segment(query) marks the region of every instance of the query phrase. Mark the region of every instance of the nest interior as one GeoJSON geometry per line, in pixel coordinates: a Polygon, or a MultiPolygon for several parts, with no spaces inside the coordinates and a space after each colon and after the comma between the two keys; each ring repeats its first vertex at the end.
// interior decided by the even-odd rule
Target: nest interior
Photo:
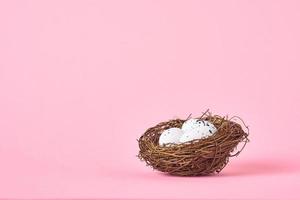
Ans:
{"type": "Polygon", "coordinates": [[[243,120],[236,116],[229,119],[227,117],[223,117],[206,112],[202,116],[196,119],[209,121],[214,124],[218,131],[213,135],[209,137],[180,144],[173,144],[161,146],[158,143],[159,138],[163,130],[174,127],[180,128],[185,121],[181,119],[175,119],[160,123],[155,126],[148,129],[138,140],[140,150],[138,156],[143,161],[154,169],[173,175],[182,176],[193,176],[206,175],[214,173],[218,173],[225,167],[228,162],[230,157],[237,156],[243,149],[248,141],[249,130],[243,121],[243,120]],[[241,125],[234,120],[239,119],[246,128],[245,132],[241,125]],[[239,151],[235,150],[239,143],[244,143],[239,151]]]}

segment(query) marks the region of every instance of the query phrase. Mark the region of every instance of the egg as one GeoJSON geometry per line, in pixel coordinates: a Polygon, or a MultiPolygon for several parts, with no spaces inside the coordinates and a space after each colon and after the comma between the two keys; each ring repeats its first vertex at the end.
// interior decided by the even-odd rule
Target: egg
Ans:
{"type": "Polygon", "coordinates": [[[182,131],[183,129],[184,133],[179,140],[180,143],[182,143],[190,141],[197,139],[201,139],[206,138],[214,134],[217,130],[217,128],[210,122],[205,120],[192,119],[189,120],[185,122],[187,124],[184,126],[182,126],[182,131]],[[195,120],[196,120],[198,121],[196,122],[195,120]],[[187,122],[190,121],[192,122],[187,122]]]}
{"type": "Polygon", "coordinates": [[[160,136],[159,139],[159,145],[162,146],[166,144],[172,143],[174,144],[178,144],[180,143],[179,140],[183,134],[183,131],[179,128],[170,128],[165,130],[164,130],[160,136]]]}
{"type": "Polygon", "coordinates": [[[184,132],[187,131],[194,130],[192,129],[198,128],[202,126],[203,126],[203,121],[202,121],[198,119],[188,119],[190,120],[186,120],[183,124],[181,128],[184,132]]]}

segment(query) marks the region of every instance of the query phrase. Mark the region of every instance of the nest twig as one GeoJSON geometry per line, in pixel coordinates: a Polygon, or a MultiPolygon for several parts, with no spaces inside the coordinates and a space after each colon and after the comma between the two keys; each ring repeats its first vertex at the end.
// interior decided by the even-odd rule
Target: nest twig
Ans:
{"type": "Polygon", "coordinates": [[[174,175],[185,176],[195,176],[212,174],[216,172],[218,173],[225,167],[228,162],[230,157],[238,155],[243,149],[248,141],[249,130],[241,118],[235,116],[231,118],[213,115],[207,111],[197,119],[207,120],[214,124],[218,131],[213,135],[209,137],[180,144],[173,144],[166,146],[159,146],[158,141],[162,132],[166,129],[174,127],[181,128],[181,127],[185,120],[177,119],[170,120],[166,122],[162,122],[153,127],[149,128],[138,140],[140,150],[138,156],[143,161],[154,169],[174,175]],[[234,153],[237,146],[240,142],[245,143],[240,150],[234,153]],[[246,128],[245,132],[241,125],[233,121],[238,118],[246,128]]]}

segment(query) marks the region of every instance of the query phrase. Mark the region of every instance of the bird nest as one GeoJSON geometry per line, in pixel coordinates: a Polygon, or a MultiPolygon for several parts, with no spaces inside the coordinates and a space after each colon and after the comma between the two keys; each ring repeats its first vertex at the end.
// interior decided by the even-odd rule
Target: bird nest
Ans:
{"type": "Polygon", "coordinates": [[[161,134],[164,130],[174,127],[181,128],[182,124],[187,120],[175,119],[160,123],[155,126],[148,129],[146,131],[138,140],[140,150],[138,156],[141,160],[146,162],[146,165],[150,166],[154,169],[173,175],[182,176],[193,176],[206,175],[214,173],[219,173],[227,164],[230,157],[237,156],[244,148],[248,140],[249,130],[241,118],[236,116],[231,118],[214,115],[206,111],[202,116],[196,119],[202,120],[206,120],[214,124],[217,129],[216,133],[209,137],[179,144],[175,144],[160,146],[158,141],[161,134]],[[243,143],[240,150],[236,150],[239,143],[243,143]],[[240,124],[236,122],[237,118],[242,123],[240,124]],[[246,131],[243,130],[241,124],[244,126],[246,131]]]}

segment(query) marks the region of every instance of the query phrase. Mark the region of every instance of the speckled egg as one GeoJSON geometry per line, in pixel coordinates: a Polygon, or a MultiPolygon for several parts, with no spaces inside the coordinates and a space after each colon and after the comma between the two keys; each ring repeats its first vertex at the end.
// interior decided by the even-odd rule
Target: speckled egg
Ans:
{"type": "Polygon", "coordinates": [[[193,129],[203,126],[202,125],[203,121],[202,121],[198,119],[188,119],[190,120],[186,120],[183,124],[181,129],[184,131],[194,130],[193,129]]]}
{"type": "Polygon", "coordinates": [[[201,139],[206,138],[214,134],[217,130],[216,128],[211,122],[203,120],[193,119],[191,119],[185,122],[187,124],[183,124],[182,129],[184,132],[184,133],[179,140],[180,143],[182,143],[190,141],[197,139],[201,139]],[[192,122],[187,122],[190,121],[192,122]]]}
{"type": "Polygon", "coordinates": [[[159,141],[159,145],[161,146],[172,143],[174,144],[178,144],[180,143],[179,140],[183,134],[183,131],[179,128],[171,128],[164,130],[160,136],[159,141]]]}

